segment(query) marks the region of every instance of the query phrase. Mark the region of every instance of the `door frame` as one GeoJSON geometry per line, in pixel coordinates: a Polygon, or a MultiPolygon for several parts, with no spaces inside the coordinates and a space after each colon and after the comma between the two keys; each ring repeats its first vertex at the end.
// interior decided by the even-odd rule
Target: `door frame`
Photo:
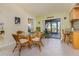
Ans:
{"type": "MultiPolygon", "coordinates": [[[[52,18],[54,19],[49,19],[45,20],[45,25],[47,20],[48,21],[49,21],[58,19],[60,23],[60,40],[61,38],[61,18],[52,18]]],[[[58,29],[57,28],[57,30],[58,30],[58,29]]]]}

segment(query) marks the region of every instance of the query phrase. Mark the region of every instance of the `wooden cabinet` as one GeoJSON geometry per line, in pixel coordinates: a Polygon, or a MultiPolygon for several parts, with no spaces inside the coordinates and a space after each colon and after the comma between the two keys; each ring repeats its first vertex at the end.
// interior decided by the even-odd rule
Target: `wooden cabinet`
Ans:
{"type": "MultiPolygon", "coordinates": [[[[70,13],[70,17],[71,27],[75,29],[76,29],[74,26],[76,21],[79,21],[79,6],[75,6],[71,11],[70,13]]],[[[72,35],[72,44],[74,48],[79,49],[79,31],[77,30],[78,31],[75,30],[72,35]]]]}
{"type": "Polygon", "coordinates": [[[75,7],[72,9],[70,13],[70,17],[71,27],[73,27],[73,23],[76,21],[79,21],[79,6],[78,6],[76,7],[75,7]]]}
{"type": "Polygon", "coordinates": [[[72,21],[73,21],[77,19],[79,19],[79,7],[74,7],[71,11],[71,15],[70,16],[72,21]]]}
{"type": "Polygon", "coordinates": [[[79,49],[79,31],[75,31],[77,32],[73,32],[73,35],[72,38],[73,36],[72,40],[73,38],[72,43],[74,48],[79,49]]]}

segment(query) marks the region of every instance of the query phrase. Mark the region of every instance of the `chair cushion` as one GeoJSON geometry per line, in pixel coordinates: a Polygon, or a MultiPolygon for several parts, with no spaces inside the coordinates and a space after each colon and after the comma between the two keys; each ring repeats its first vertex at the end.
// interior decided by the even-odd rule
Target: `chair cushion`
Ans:
{"type": "Polygon", "coordinates": [[[20,39],[20,43],[24,43],[28,41],[27,39],[20,39]]]}
{"type": "Polygon", "coordinates": [[[31,39],[34,41],[40,41],[40,38],[34,37],[36,38],[31,39]]]}

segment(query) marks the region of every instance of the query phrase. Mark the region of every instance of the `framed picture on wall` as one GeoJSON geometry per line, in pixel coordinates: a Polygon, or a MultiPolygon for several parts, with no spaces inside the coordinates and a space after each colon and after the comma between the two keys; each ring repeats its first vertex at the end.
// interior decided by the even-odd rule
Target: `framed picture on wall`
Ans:
{"type": "Polygon", "coordinates": [[[28,18],[28,31],[29,33],[33,31],[33,19],[32,18],[28,18]]]}
{"type": "Polygon", "coordinates": [[[20,17],[15,17],[15,24],[20,24],[20,17]]]}

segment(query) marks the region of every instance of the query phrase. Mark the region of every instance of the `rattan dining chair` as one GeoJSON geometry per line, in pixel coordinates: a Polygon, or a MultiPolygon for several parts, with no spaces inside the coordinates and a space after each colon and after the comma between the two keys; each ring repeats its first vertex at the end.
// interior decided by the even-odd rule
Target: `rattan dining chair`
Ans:
{"type": "Polygon", "coordinates": [[[33,46],[37,46],[41,52],[42,45],[43,47],[44,45],[42,41],[42,33],[40,32],[36,33],[35,34],[32,38],[31,37],[33,44],[33,46]]]}
{"type": "Polygon", "coordinates": [[[13,50],[13,53],[17,47],[18,49],[19,47],[19,57],[22,49],[23,48],[29,48],[30,44],[29,46],[29,42],[28,38],[25,38],[25,39],[26,40],[21,42],[22,39],[23,41],[24,38],[19,38],[19,36],[15,34],[12,34],[12,35],[14,38],[16,42],[16,46],[15,47],[13,50]]]}

